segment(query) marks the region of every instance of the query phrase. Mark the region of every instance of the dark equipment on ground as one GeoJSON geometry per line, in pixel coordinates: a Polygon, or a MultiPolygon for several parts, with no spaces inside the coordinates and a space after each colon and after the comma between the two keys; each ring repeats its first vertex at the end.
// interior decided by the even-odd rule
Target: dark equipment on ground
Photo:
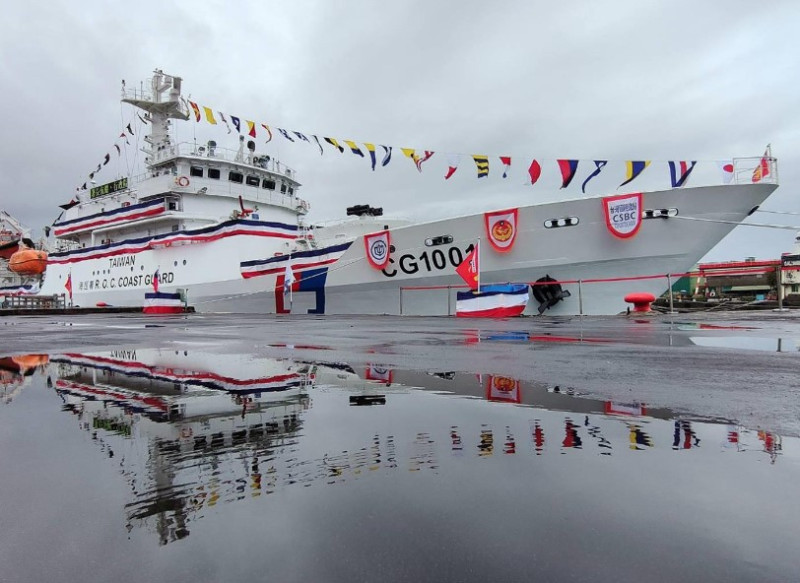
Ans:
{"type": "Polygon", "coordinates": [[[556,280],[547,275],[535,281],[536,285],[531,285],[532,293],[537,302],[539,302],[538,312],[541,316],[545,311],[564,299],[571,296],[569,290],[564,290],[556,280]]]}

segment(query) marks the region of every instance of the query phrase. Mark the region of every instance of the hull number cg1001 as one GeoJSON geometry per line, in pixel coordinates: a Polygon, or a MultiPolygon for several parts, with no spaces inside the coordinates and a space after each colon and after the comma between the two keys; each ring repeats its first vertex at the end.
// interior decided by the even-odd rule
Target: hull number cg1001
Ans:
{"type": "Polygon", "coordinates": [[[382,270],[383,274],[388,277],[394,277],[400,271],[408,275],[414,275],[421,272],[432,272],[455,269],[473,249],[475,245],[471,244],[463,250],[455,245],[445,249],[425,250],[418,254],[410,253],[403,253],[397,260],[393,257],[389,259],[389,266],[382,270]]]}

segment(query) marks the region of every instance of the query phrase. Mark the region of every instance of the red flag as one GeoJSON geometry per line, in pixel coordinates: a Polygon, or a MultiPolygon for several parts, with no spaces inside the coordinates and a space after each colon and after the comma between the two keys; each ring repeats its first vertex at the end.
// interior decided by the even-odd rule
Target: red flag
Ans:
{"type": "Polygon", "coordinates": [[[460,154],[448,154],[448,168],[447,172],[444,177],[447,181],[456,171],[459,164],[460,158],[460,154]]]}
{"type": "Polygon", "coordinates": [[[567,188],[571,182],[575,175],[579,160],[558,159],[557,162],[561,171],[562,177],[562,189],[567,188]]]}
{"type": "Polygon", "coordinates": [[[503,178],[507,178],[507,174],[511,164],[511,157],[507,156],[500,156],[501,163],[504,165],[504,170],[502,176],[503,178]]]}
{"type": "Polygon", "coordinates": [[[538,161],[534,159],[531,164],[528,171],[531,179],[531,185],[534,185],[538,180],[541,174],[541,166],[538,161]]]}
{"type": "Polygon", "coordinates": [[[72,301],[73,295],[72,288],[71,271],[68,276],[67,280],[65,284],[65,288],[68,292],[69,293],[70,301],[72,301]]]}
{"type": "Polygon", "coordinates": [[[201,116],[200,111],[198,106],[195,102],[189,101],[189,103],[195,113],[196,121],[199,122],[201,121],[201,116]]]}
{"type": "Polygon", "coordinates": [[[472,289],[478,289],[479,266],[478,251],[477,245],[456,268],[456,272],[467,284],[472,289]]]}
{"type": "Polygon", "coordinates": [[[769,145],[766,151],[761,159],[759,164],[755,169],[752,176],[752,182],[755,183],[760,182],[764,178],[770,174],[769,165],[769,145]]]}

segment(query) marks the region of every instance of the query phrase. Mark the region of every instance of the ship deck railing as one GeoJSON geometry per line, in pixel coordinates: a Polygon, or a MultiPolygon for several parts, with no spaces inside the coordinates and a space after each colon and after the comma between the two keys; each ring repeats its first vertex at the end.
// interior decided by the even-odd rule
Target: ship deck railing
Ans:
{"type": "Polygon", "coordinates": [[[773,157],[764,156],[762,157],[753,157],[735,158],[732,160],[733,164],[733,173],[732,182],[735,184],[749,184],[756,183],[779,184],[777,159],[773,157]],[[760,167],[764,162],[767,172],[756,178],[756,169],[760,167]]]}
{"type": "Polygon", "coordinates": [[[295,180],[296,171],[278,160],[265,154],[253,154],[246,150],[240,156],[238,150],[223,148],[216,146],[200,145],[189,142],[180,142],[153,153],[152,165],[178,157],[196,157],[206,159],[210,161],[221,161],[240,164],[268,171],[295,180]]]}

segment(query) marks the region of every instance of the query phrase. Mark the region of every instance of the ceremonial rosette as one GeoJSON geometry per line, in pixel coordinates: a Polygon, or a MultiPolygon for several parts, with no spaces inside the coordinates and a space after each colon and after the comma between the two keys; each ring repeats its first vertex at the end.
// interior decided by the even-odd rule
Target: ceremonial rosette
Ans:
{"type": "Polygon", "coordinates": [[[367,259],[372,267],[379,270],[385,269],[389,265],[390,249],[390,234],[388,229],[380,232],[366,235],[364,237],[365,251],[367,259]]]}
{"type": "Polygon", "coordinates": [[[520,381],[512,378],[501,376],[489,375],[487,384],[486,395],[488,400],[493,401],[520,403],[521,401],[520,381]]]}
{"type": "Polygon", "coordinates": [[[486,233],[490,243],[495,250],[502,253],[510,251],[513,246],[517,234],[518,220],[518,208],[499,211],[484,213],[486,233]]]}
{"type": "Polygon", "coordinates": [[[615,236],[619,238],[632,238],[638,231],[642,222],[642,193],[633,193],[602,198],[603,209],[608,230],[615,236]]]}

